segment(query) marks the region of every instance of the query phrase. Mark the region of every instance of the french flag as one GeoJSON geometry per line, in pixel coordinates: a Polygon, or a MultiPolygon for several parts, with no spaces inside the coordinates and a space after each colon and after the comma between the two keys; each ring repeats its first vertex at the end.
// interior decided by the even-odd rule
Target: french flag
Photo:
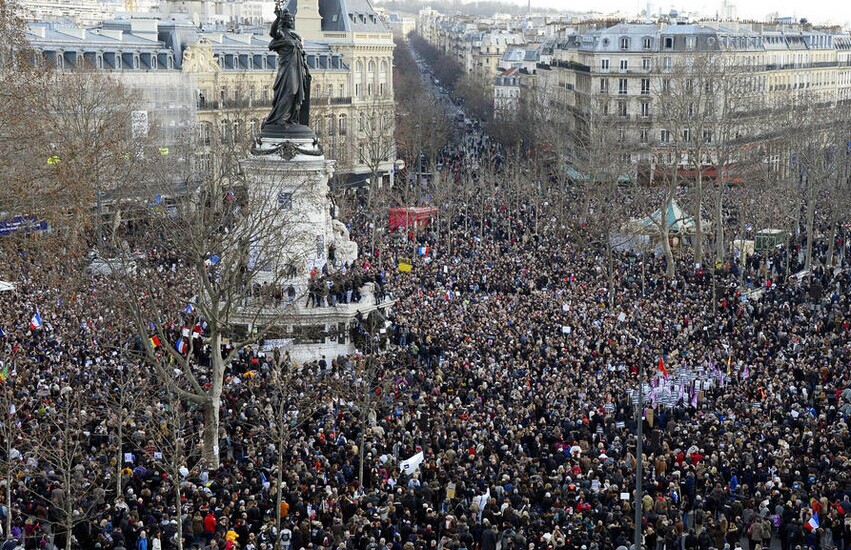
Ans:
{"type": "Polygon", "coordinates": [[[819,529],[819,523],[818,514],[816,511],[813,515],[805,525],[805,529],[808,531],[813,531],[819,529]]]}
{"type": "Polygon", "coordinates": [[[36,311],[31,320],[29,324],[30,330],[37,330],[42,328],[43,326],[42,320],[39,312],[37,308],[36,311]]]}
{"type": "Polygon", "coordinates": [[[179,338],[179,339],[176,344],[176,348],[179,353],[184,354],[188,351],[188,346],[187,339],[186,341],[183,337],[179,338]]]}

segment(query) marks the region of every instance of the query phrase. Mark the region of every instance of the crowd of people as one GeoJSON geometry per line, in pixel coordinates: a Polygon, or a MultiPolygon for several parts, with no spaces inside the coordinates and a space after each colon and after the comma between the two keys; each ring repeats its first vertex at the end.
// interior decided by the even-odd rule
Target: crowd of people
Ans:
{"type": "MultiPolygon", "coordinates": [[[[196,458],[176,473],[169,468],[161,414],[170,408],[164,392],[150,388],[151,373],[120,350],[133,346],[132,330],[121,324],[118,306],[102,303],[114,282],[102,277],[72,291],[62,286],[63,268],[46,268],[34,257],[19,257],[4,276],[15,281],[17,290],[1,294],[5,397],[11,413],[4,427],[6,484],[0,516],[10,519],[10,535],[26,548],[63,547],[69,524],[73,548],[176,548],[179,521],[185,548],[340,548],[364,550],[539,548],[628,548],[634,531],[636,452],[634,401],[638,368],[646,375],[641,535],[646,548],[704,549],[778,544],[783,548],[844,549],[851,533],[848,426],[851,403],[849,276],[845,270],[818,269],[802,282],[785,278],[786,253],[798,271],[800,241],[716,272],[723,295],[713,296],[707,280],[682,267],[675,281],[665,278],[664,260],[618,253],[615,264],[617,296],[608,296],[600,252],[566,242],[554,247],[544,228],[536,235],[522,222],[507,240],[502,211],[494,208],[482,225],[484,234],[466,233],[458,219],[448,249],[430,232],[390,242],[364,265],[398,298],[391,315],[390,347],[367,356],[340,357],[302,366],[304,379],[348,377],[366,360],[380,373],[382,393],[366,416],[355,401],[331,396],[299,426],[286,448],[279,448],[268,430],[274,359],[257,348],[242,349],[228,368],[221,415],[221,467],[212,470],[196,458]],[[430,254],[416,257],[410,272],[398,272],[395,259],[426,243],[430,254]],[[669,379],[684,380],[671,401],[654,402],[654,392],[669,379]],[[72,463],[63,463],[62,448],[77,439],[83,450],[72,463]],[[399,465],[422,451],[422,463],[402,473],[399,465]],[[128,388],[132,399],[116,410],[113,402],[128,388]],[[750,299],[741,291],[749,285],[764,292],[750,299]],[[279,457],[283,464],[283,484],[276,485],[279,457]],[[74,404],[73,422],[59,414],[74,404]],[[175,484],[181,488],[181,505],[175,503],[175,484]],[[37,307],[41,326],[30,326],[37,307]],[[124,428],[118,442],[116,414],[124,428]]],[[[161,289],[177,312],[194,292],[177,282],[161,289]]],[[[185,429],[196,434],[203,430],[203,415],[190,407],[185,429]]],[[[815,257],[824,260],[826,243],[818,241],[815,257]]]]}
{"type": "MultiPolygon", "coordinates": [[[[358,301],[360,286],[369,281],[395,298],[386,332],[361,333],[357,354],[288,365],[286,352],[257,345],[235,350],[225,372],[217,447],[222,463],[212,468],[200,450],[206,422],[203,408],[168,390],[146,360],[137,325],[120,302],[129,299],[116,277],[71,277],[62,252],[19,249],[8,257],[0,277],[13,282],[16,290],[0,293],[0,407],[10,411],[0,422],[0,524],[6,549],[63,548],[133,550],[189,549],[384,550],[630,549],[638,506],[642,547],[652,550],[765,549],[845,550],[851,542],[851,454],[848,425],[851,414],[851,279],[843,241],[814,240],[812,273],[800,278],[786,276],[803,270],[806,234],[742,260],[733,256],[714,270],[696,269],[687,246],[679,251],[675,279],[667,277],[664,255],[619,251],[609,260],[603,247],[582,235],[592,229],[577,219],[566,234],[544,204],[509,210],[493,196],[475,210],[460,212],[442,225],[390,235],[376,247],[366,245],[368,228],[351,227],[366,254],[353,267],[314,273],[306,296],[294,296],[284,287],[254,289],[279,303],[298,299],[315,308],[358,301]],[[298,374],[287,395],[281,394],[280,364],[298,374]],[[282,440],[281,401],[287,406],[288,437],[282,440]],[[637,422],[643,426],[643,455],[637,456],[637,422]],[[643,470],[641,495],[634,494],[639,461],[643,470]],[[345,391],[370,380],[366,393],[345,391]],[[398,270],[399,258],[410,258],[409,269],[398,270]],[[645,410],[635,410],[640,390],[645,410]]],[[[197,295],[178,260],[151,250],[140,264],[138,277],[157,281],[140,296],[176,316],[166,336],[191,338],[203,385],[210,351],[204,322],[187,304],[197,295]]],[[[477,159],[498,154],[486,138],[467,138],[460,148],[440,153],[450,177],[475,171],[477,159]]]]}

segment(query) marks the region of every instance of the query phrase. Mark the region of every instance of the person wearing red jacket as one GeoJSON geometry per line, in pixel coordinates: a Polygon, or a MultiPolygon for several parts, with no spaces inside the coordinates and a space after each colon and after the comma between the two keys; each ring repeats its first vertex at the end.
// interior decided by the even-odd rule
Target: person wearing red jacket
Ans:
{"type": "Polygon", "coordinates": [[[208,511],[207,515],[204,518],[203,523],[204,531],[204,535],[208,544],[215,536],[217,526],[218,522],[215,516],[212,511],[208,511]]]}

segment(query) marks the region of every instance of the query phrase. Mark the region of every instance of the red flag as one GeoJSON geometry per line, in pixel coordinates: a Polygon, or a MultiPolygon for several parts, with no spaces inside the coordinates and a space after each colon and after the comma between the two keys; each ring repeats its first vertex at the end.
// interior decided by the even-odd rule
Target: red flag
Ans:
{"type": "Polygon", "coordinates": [[[154,335],[149,339],[152,346],[152,347],[156,348],[161,346],[161,344],[160,340],[157,335],[154,335]]]}
{"type": "Polygon", "coordinates": [[[665,366],[662,356],[660,356],[659,359],[658,367],[658,371],[662,373],[666,379],[668,378],[669,374],[665,366]]]}

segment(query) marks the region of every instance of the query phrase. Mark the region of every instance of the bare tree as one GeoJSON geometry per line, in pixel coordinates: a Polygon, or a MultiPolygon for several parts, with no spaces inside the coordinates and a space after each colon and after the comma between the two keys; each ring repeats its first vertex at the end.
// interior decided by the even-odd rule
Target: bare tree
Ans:
{"type": "Polygon", "coordinates": [[[97,500],[94,493],[98,486],[98,477],[88,451],[86,429],[89,418],[83,391],[76,391],[70,386],[65,386],[60,393],[61,397],[45,409],[39,421],[38,429],[32,430],[31,446],[27,449],[30,459],[28,463],[38,466],[25,468],[27,475],[44,478],[52,488],[48,495],[31,488],[31,494],[41,500],[50,511],[48,522],[53,528],[53,535],[58,545],[68,550],[72,549],[74,528],[90,520],[97,511],[97,500]]]}
{"type": "Polygon", "coordinates": [[[295,181],[282,169],[283,163],[266,166],[273,171],[264,175],[264,184],[247,182],[237,166],[199,180],[189,166],[166,165],[159,180],[149,183],[149,196],[173,191],[175,174],[182,177],[177,183],[185,186],[172,205],[149,208],[146,213],[149,230],[136,245],[168,253],[167,265],[146,264],[136,277],[129,273],[121,278],[126,308],[133,321],[133,329],[140,341],[139,351],[161,380],[183,400],[203,406],[205,421],[203,439],[204,458],[211,469],[219,466],[219,413],[224,377],[241,348],[258,342],[273,328],[285,323],[292,311],[281,303],[281,292],[296,279],[307,276],[308,260],[325,251],[317,249],[315,236],[304,227],[305,220],[295,219],[280,201],[308,201],[318,192],[324,197],[327,190],[315,189],[319,181],[295,181]],[[191,330],[196,324],[204,329],[191,330]]]}
{"type": "MultiPolygon", "coordinates": [[[[621,228],[629,219],[629,201],[635,194],[634,189],[628,189],[633,185],[631,151],[637,150],[636,129],[628,117],[621,114],[601,115],[602,108],[588,111],[577,126],[583,134],[576,137],[574,144],[576,163],[580,176],[576,184],[582,188],[582,210],[578,213],[585,229],[582,234],[590,243],[605,250],[608,294],[610,305],[616,300],[615,283],[615,253],[625,237],[621,235],[621,228]]],[[[605,97],[597,101],[609,101],[605,97]]]]}

